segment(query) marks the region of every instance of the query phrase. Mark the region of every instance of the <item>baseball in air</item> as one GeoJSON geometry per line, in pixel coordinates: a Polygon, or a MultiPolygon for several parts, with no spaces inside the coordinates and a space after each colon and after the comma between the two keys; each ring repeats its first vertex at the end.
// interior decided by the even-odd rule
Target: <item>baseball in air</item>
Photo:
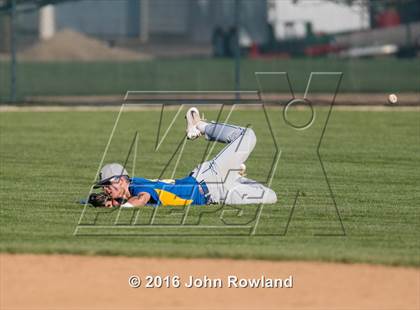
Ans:
{"type": "Polygon", "coordinates": [[[390,104],[396,104],[398,102],[398,98],[397,98],[396,94],[391,94],[388,96],[388,100],[390,104]]]}

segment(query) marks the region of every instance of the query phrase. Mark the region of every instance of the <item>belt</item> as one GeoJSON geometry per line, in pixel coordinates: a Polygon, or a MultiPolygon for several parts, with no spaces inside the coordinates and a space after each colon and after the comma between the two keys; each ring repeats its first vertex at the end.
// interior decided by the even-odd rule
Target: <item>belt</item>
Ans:
{"type": "Polygon", "coordinates": [[[210,194],[208,188],[206,184],[203,179],[203,181],[199,182],[198,185],[199,190],[204,196],[206,200],[206,204],[210,204],[212,202],[210,194]]]}

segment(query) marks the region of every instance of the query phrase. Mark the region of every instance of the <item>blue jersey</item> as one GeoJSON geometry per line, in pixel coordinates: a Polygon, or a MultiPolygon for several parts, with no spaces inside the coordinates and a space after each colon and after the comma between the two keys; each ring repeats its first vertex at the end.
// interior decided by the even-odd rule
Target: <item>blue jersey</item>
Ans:
{"type": "Polygon", "coordinates": [[[207,201],[204,190],[207,192],[207,188],[205,184],[199,184],[195,178],[190,176],[181,179],[169,180],[153,180],[135,177],[130,179],[129,190],[132,196],[136,196],[143,192],[149,193],[151,197],[148,203],[154,205],[173,206],[200,205],[205,205],[207,201]]]}

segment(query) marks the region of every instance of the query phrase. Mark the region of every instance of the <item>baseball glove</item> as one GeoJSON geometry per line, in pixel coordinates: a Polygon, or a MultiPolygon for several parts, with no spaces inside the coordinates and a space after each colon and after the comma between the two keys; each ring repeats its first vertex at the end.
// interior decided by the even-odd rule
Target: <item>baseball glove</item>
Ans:
{"type": "Polygon", "coordinates": [[[88,203],[90,204],[94,207],[105,207],[106,202],[111,199],[107,194],[103,193],[93,193],[89,195],[88,203]]]}

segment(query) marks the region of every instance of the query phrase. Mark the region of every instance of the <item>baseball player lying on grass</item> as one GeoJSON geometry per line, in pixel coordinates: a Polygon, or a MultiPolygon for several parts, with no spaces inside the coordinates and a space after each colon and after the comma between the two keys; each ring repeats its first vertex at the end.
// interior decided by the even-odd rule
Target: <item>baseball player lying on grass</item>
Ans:
{"type": "Polygon", "coordinates": [[[187,138],[192,140],[204,135],[207,140],[229,144],[212,159],[201,164],[184,178],[172,180],[152,180],[136,177],[130,178],[122,165],[114,163],[105,165],[100,171],[100,179],[96,186],[103,188],[103,194],[92,194],[89,198],[89,203],[95,206],[110,207],[114,206],[129,207],[138,207],[146,205],[181,206],[191,205],[224,204],[236,205],[241,204],[271,204],[277,201],[276,193],[271,189],[253,180],[244,177],[245,163],[255,146],[257,137],[252,129],[232,125],[213,122],[209,123],[201,119],[197,108],[193,107],[188,110],[186,115],[187,127],[187,138]]]}

